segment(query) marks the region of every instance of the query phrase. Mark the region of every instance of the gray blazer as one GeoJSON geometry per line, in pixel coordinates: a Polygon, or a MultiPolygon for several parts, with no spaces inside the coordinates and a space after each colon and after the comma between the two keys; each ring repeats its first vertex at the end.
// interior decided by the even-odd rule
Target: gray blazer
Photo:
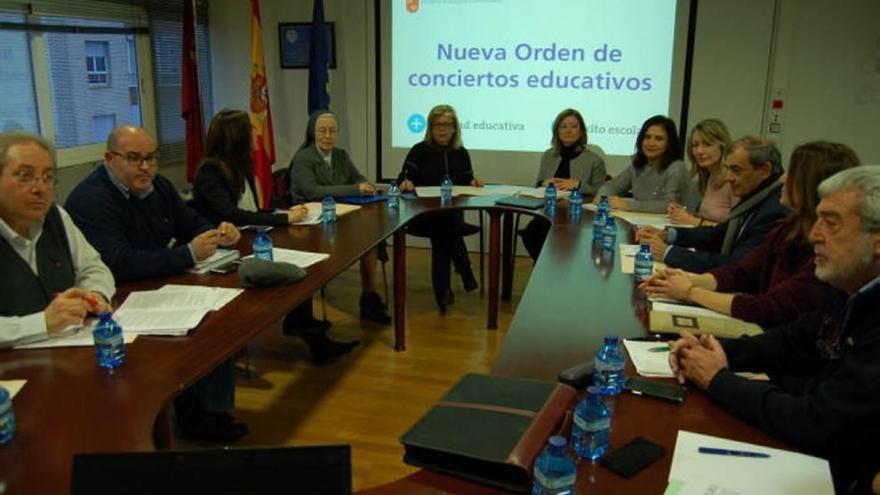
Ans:
{"type": "MultiPolygon", "coordinates": [[[[570,169],[571,177],[579,180],[581,189],[584,195],[592,196],[606,180],[606,170],[603,158],[590,150],[586,149],[570,162],[570,169]]],[[[537,187],[546,179],[553,178],[562,157],[555,153],[552,148],[545,151],[541,157],[540,166],[536,181],[537,187]]]]}
{"type": "Polygon", "coordinates": [[[335,196],[356,195],[360,194],[358,184],[368,181],[357,169],[344,149],[333,148],[331,156],[331,164],[327,165],[314,144],[297,152],[292,161],[290,175],[290,190],[292,199],[296,202],[319,200],[328,195],[335,196]]]}
{"type": "Polygon", "coordinates": [[[684,163],[680,160],[676,160],[668,166],[665,170],[659,171],[647,164],[638,172],[631,164],[613,179],[600,188],[600,195],[621,196],[631,193],[632,197],[629,201],[631,210],[644,212],[665,213],[670,202],[675,202],[687,207],[692,211],[696,210],[700,197],[695,185],[684,163]]]}

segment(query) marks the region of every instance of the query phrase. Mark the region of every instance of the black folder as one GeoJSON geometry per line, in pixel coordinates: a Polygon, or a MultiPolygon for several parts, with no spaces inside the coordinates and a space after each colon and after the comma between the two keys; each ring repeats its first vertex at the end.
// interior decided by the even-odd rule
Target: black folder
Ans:
{"type": "Polygon", "coordinates": [[[568,385],[531,380],[478,374],[467,374],[400,439],[405,448],[404,461],[409,464],[446,474],[513,491],[524,492],[530,490],[532,464],[550,436],[558,432],[567,411],[576,404],[576,391],[568,385]]]}
{"type": "Polygon", "coordinates": [[[495,203],[499,205],[528,209],[540,209],[544,204],[544,200],[540,199],[520,196],[508,196],[496,200],[495,203]]]}

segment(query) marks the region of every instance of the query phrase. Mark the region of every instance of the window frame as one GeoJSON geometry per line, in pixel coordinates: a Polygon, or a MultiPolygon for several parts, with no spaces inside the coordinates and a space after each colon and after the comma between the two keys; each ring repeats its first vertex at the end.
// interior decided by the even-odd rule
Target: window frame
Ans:
{"type": "MultiPolygon", "coordinates": [[[[107,87],[111,86],[111,75],[109,67],[109,42],[97,40],[85,40],[86,66],[86,74],[89,87],[107,87]],[[99,56],[89,54],[89,44],[101,45],[103,53],[99,56]],[[103,61],[104,68],[102,70],[97,67],[99,61],[103,61]],[[92,81],[93,76],[99,77],[103,76],[103,80],[92,81]],[[90,70],[89,65],[90,60],[93,66],[90,70]]],[[[126,44],[129,42],[126,39],[126,44]]]]}
{"type": "MultiPolygon", "coordinates": [[[[147,13],[141,6],[120,6],[109,9],[106,3],[78,0],[74,2],[37,1],[31,3],[32,8],[26,15],[27,23],[39,25],[41,16],[64,16],[84,19],[109,20],[123,22],[136,27],[147,27],[147,13]]],[[[54,144],[56,135],[54,118],[51,99],[49,65],[47,58],[45,31],[28,31],[28,36],[38,122],[41,135],[54,144]]],[[[157,136],[155,91],[153,85],[153,63],[149,33],[140,31],[133,34],[137,64],[142,127],[153,136],[157,136]]],[[[57,149],[57,165],[59,169],[97,162],[103,159],[105,142],[57,149]]],[[[18,13],[23,11],[0,1],[0,11],[18,13]]],[[[108,71],[108,83],[89,83],[89,87],[104,87],[110,84],[109,66],[108,71]]]]}

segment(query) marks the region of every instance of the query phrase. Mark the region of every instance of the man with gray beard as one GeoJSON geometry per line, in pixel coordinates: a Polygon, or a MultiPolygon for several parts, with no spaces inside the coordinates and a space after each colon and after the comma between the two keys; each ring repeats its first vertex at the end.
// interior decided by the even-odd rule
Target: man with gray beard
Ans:
{"type": "Polygon", "coordinates": [[[870,480],[880,467],[880,456],[874,447],[880,443],[880,273],[880,166],[862,166],[842,171],[819,185],[821,201],[817,207],[817,220],[809,235],[814,247],[816,276],[832,286],[820,309],[784,326],[768,330],[761,335],[727,340],[705,335],[698,337],[686,332],[671,347],[670,364],[680,383],[689,380],[704,390],[727,410],[770,433],[781,437],[804,452],[830,460],[836,493],[869,493],[870,480]],[[770,377],[770,382],[752,381],[736,375],[734,371],[766,372],[770,377]]]}

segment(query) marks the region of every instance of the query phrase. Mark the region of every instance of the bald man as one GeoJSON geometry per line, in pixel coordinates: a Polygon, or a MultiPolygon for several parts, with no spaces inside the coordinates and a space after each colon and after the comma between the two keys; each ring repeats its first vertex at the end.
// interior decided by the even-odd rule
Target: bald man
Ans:
{"type": "MultiPolygon", "coordinates": [[[[108,139],[103,165],[99,166],[73,190],[65,205],[74,221],[110,268],[117,281],[123,282],[174,275],[181,272],[213,254],[220,245],[234,245],[241,237],[234,225],[224,222],[216,228],[183,203],[172,182],[158,174],[157,146],[153,137],[140,127],[123,126],[113,130],[108,139]]],[[[183,436],[212,441],[227,442],[235,441],[247,433],[246,425],[234,421],[229,412],[234,408],[235,378],[234,359],[229,359],[180,395],[175,402],[183,436]]]]}

